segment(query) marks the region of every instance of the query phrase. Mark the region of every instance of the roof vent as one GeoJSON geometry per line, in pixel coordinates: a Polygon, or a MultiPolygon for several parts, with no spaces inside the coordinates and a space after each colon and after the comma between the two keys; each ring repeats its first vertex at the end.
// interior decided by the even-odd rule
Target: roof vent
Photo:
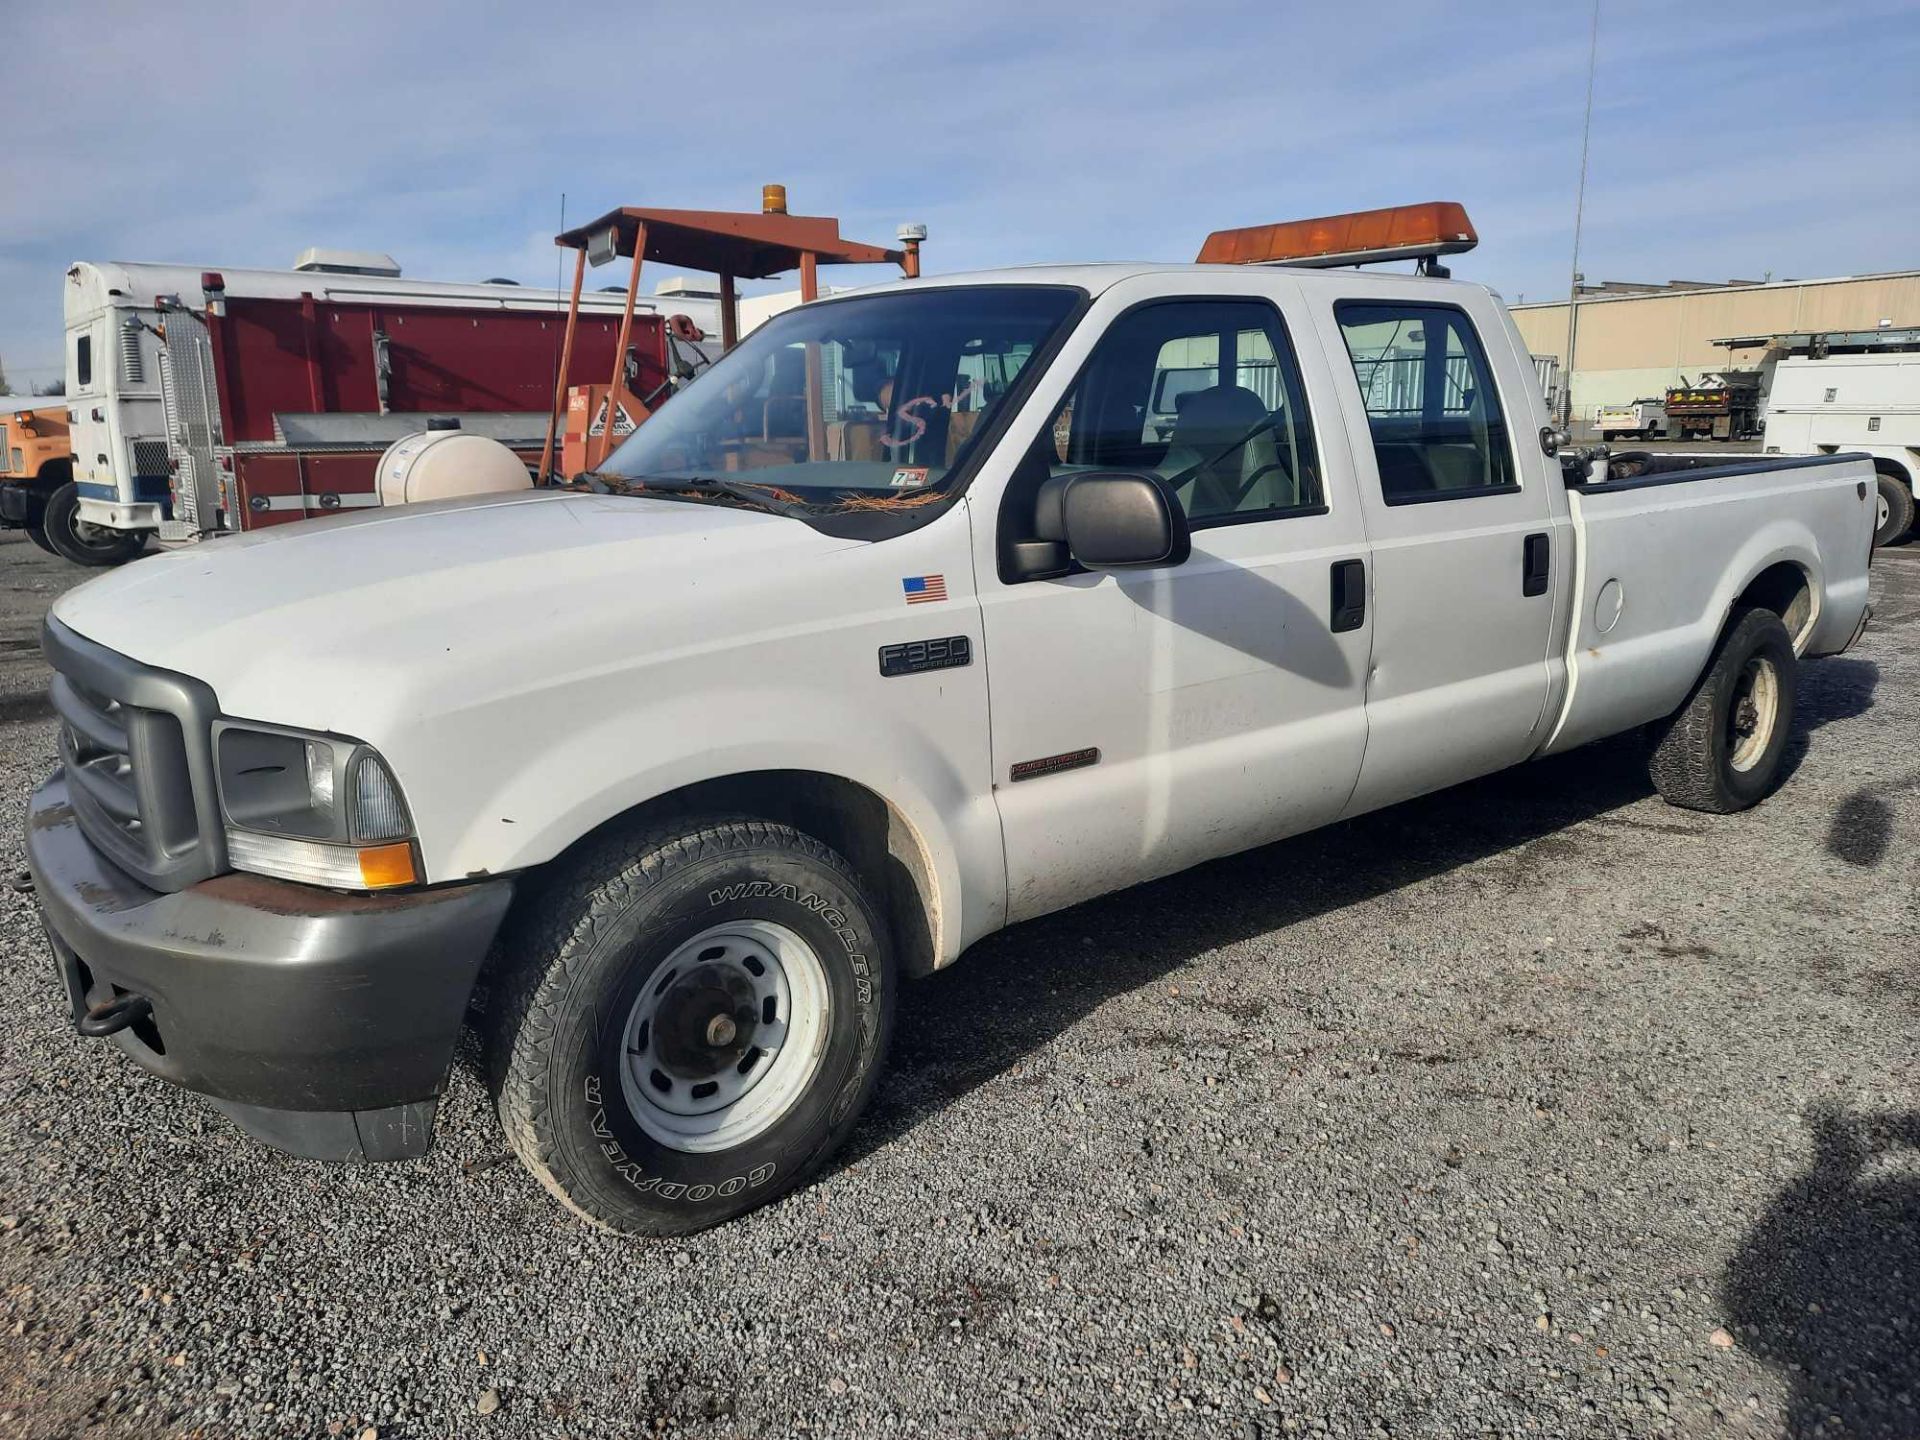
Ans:
{"type": "Polygon", "coordinates": [[[719,291],[715,282],[692,279],[684,276],[674,276],[660,281],[654,293],[661,297],[719,299],[719,291]]]}
{"type": "Polygon", "coordinates": [[[394,278],[400,278],[402,268],[391,256],[376,252],[363,252],[310,246],[295,259],[293,269],[300,272],[338,274],[394,278]]]}

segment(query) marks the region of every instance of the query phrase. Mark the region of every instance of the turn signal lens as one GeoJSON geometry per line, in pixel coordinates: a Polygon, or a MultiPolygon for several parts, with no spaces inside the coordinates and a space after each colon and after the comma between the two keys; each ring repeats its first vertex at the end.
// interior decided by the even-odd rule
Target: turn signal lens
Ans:
{"type": "Polygon", "coordinates": [[[368,891],[414,884],[418,878],[415,869],[413,847],[409,841],[358,850],[358,858],[362,884],[368,891]]]}

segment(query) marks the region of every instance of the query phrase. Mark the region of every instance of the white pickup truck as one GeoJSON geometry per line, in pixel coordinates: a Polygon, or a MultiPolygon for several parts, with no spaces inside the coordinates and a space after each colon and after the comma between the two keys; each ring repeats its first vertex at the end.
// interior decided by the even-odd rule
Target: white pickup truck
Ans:
{"type": "Polygon", "coordinates": [[[1663,399],[1640,399],[1627,404],[1601,406],[1596,413],[1594,426],[1604,442],[1625,438],[1651,438],[1665,435],[1668,418],[1663,399]]]}
{"type": "Polygon", "coordinates": [[[423,1151],[462,1023],[477,1009],[507,1140],[567,1206],[625,1233],[685,1233],[769,1200],[813,1174],[855,1123],[879,1076],[900,980],[945,966],[1002,926],[1621,731],[1648,727],[1653,784],[1676,805],[1735,812],[1768,794],[1790,735],[1798,663],[1847,649],[1866,625],[1873,466],[1846,456],[1663,471],[1643,456],[1623,479],[1561,462],[1529,356],[1496,296],[1450,280],[1327,269],[1140,264],[1022,269],[908,282],[821,301],[769,320],[575,486],[321,519],[144,560],[65,594],[45,625],[63,763],[30,800],[31,871],[80,1032],[109,1036],[144,1068],[211,1097],[246,1130],[298,1155],[379,1160],[423,1151]],[[1154,406],[1178,370],[1171,423],[1154,406]]]}

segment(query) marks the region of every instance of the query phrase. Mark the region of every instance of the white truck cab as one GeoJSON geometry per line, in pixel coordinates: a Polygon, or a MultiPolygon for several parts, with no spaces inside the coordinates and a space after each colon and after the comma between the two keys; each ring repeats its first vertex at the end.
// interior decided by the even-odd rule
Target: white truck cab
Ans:
{"type": "Polygon", "coordinates": [[[1562,465],[1531,360],[1495,296],[1442,279],[1272,265],[1040,267],[906,282],[822,301],[772,318],[653,418],[581,487],[434,504],[305,523],[142,562],[63,596],[46,626],[64,763],[32,799],[29,858],[79,1028],[218,1103],[250,1131],[299,1154],[390,1159],[423,1150],[463,1015],[478,986],[502,1123],[517,1153],[569,1207],[620,1231],[670,1234],[710,1225],[802,1182],[850,1129],[878,1078],[899,978],[943,967],[1003,925],[1604,736],[1651,726],[1653,780],[1674,803],[1720,812],[1756,804],[1778,779],[1800,661],[1846,648],[1866,624],[1872,466],[1852,457],[1672,470],[1644,456],[1624,475],[1562,465]]]}

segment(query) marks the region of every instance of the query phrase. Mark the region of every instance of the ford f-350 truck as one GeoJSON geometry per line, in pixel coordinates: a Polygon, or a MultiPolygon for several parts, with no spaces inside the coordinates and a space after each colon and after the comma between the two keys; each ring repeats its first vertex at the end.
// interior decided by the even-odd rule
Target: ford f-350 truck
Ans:
{"type": "Polygon", "coordinates": [[[681,1233],[721,1221],[805,1181],[853,1127],[879,1076],[898,988],[1010,923],[1603,737],[1646,728],[1653,782],[1673,804],[1726,813],[1758,803],[1778,781],[1801,663],[1847,649],[1866,625],[1874,471],[1860,458],[1759,459],[1624,477],[1560,456],[1528,354],[1496,296],[1446,279],[1301,267],[1130,264],[1034,268],[906,282],[812,304],[769,320],[575,487],[322,519],[146,561],[65,594],[45,623],[62,764],[30,799],[31,874],[77,1023],[295,1155],[391,1160],[424,1151],[455,1044],[475,999],[503,1131],[528,1168],[580,1215],[625,1233],[681,1233]],[[783,441],[737,421],[779,392],[795,423],[783,441]],[[1181,399],[1163,427],[1152,402],[1173,370],[1181,399]]]}

